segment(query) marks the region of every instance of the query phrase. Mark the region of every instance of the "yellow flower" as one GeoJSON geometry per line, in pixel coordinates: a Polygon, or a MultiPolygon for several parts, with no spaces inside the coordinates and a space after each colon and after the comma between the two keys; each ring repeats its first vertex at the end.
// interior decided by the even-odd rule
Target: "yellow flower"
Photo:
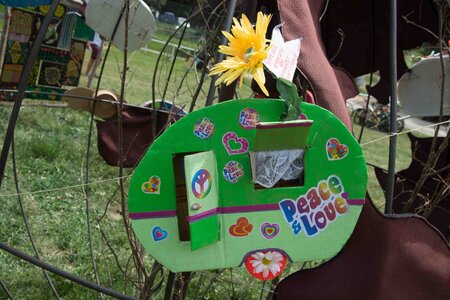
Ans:
{"type": "Polygon", "coordinates": [[[269,94],[265,86],[265,76],[263,70],[263,62],[267,55],[269,47],[266,43],[267,41],[265,37],[268,25],[272,15],[265,15],[259,11],[256,23],[255,30],[246,16],[242,14],[240,22],[235,18],[233,18],[234,24],[231,29],[231,33],[223,32],[229,42],[227,46],[220,46],[218,51],[228,56],[225,60],[213,66],[210,72],[210,76],[214,75],[221,74],[217,80],[216,85],[223,83],[228,85],[235,81],[240,75],[240,87],[242,84],[245,73],[251,73],[263,92],[268,96],[269,94]]]}

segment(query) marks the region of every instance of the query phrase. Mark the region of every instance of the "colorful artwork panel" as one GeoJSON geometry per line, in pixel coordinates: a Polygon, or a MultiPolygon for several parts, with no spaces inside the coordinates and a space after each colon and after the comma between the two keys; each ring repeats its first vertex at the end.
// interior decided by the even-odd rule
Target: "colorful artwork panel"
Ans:
{"type": "Polygon", "coordinates": [[[71,59],[81,63],[83,61],[85,53],[85,43],[82,41],[72,40],[71,49],[71,59]]]}
{"type": "MultiPolygon", "coordinates": [[[[54,17],[58,18],[62,18],[64,15],[66,10],[64,6],[62,5],[58,5],[57,9],[55,10],[54,17]]],[[[44,5],[36,7],[36,11],[41,14],[46,15],[50,7],[50,5],[44,5]]]]}
{"type": "Polygon", "coordinates": [[[75,26],[75,29],[73,34],[73,38],[85,41],[91,41],[94,39],[95,31],[88,26],[83,18],[77,18],[77,22],[75,26]]]}
{"type": "Polygon", "coordinates": [[[2,82],[11,83],[18,83],[20,80],[21,74],[23,69],[23,65],[11,64],[4,64],[1,79],[2,82]]]}
{"type": "Polygon", "coordinates": [[[45,61],[41,61],[41,62],[38,80],[38,85],[46,86],[61,87],[65,81],[66,66],[65,64],[57,63],[50,61],[45,61]]]}
{"type": "MultiPolygon", "coordinates": [[[[46,32],[42,45],[50,47],[57,47],[59,37],[60,37],[63,20],[54,18],[51,21],[46,32]]],[[[34,27],[37,33],[39,29],[44,20],[45,16],[37,15],[36,16],[36,22],[34,27]]]]}
{"type": "Polygon", "coordinates": [[[28,80],[28,85],[31,86],[35,86],[39,75],[40,65],[40,61],[38,60],[36,61],[35,61],[29,77],[28,80]]]}
{"type": "Polygon", "coordinates": [[[14,8],[11,12],[11,18],[9,32],[14,34],[17,35],[21,35],[30,36],[32,35],[34,19],[34,15],[31,13],[20,10],[15,10],[14,8]]]}
{"type": "MultiPolygon", "coordinates": [[[[64,6],[59,5],[54,17],[45,35],[43,45],[39,51],[37,59],[33,67],[29,77],[27,90],[35,92],[31,94],[27,94],[27,97],[35,99],[56,100],[62,98],[55,93],[64,93],[62,86],[78,86],[80,80],[81,72],[85,51],[85,44],[83,40],[71,39],[69,49],[58,49],[57,46],[61,36],[61,30],[63,23],[63,18],[66,10],[64,6]],[[39,92],[45,92],[41,96],[39,92]]],[[[4,55],[4,59],[0,81],[0,88],[14,89],[17,88],[23,68],[26,62],[26,58],[32,44],[49,8],[50,7],[25,7],[17,9],[12,9],[12,16],[10,19],[10,30],[7,37],[7,42],[4,55]]]]}
{"type": "Polygon", "coordinates": [[[65,91],[64,89],[60,88],[45,87],[39,86],[34,86],[32,87],[28,87],[27,90],[27,98],[33,99],[52,100],[61,100],[61,98],[65,91]]]}
{"type": "Polygon", "coordinates": [[[71,56],[67,63],[66,78],[64,84],[70,86],[78,86],[81,74],[82,66],[83,61],[85,52],[85,43],[80,41],[76,41],[72,40],[71,51],[67,54],[71,56]]]}
{"type": "Polygon", "coordinates": [[[22,43],[18,41],[8,40],[7,45],[5,50],[5,54],[4,63],[9,64],[21,64],[21,65],[25,64],[26,54],[27,56],[28,50],[28,44],[26,43],[22,43]]]}

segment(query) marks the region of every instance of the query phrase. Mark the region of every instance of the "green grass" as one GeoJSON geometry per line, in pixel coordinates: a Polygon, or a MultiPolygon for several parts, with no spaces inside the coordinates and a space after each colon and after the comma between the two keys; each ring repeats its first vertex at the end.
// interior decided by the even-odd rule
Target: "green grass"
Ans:
{"type": "MultiPolygon", "coordinates": [[[[189,107],[191,100],[200,80],[201,72],[193,70],[192,61],[178,58],[174,66],[165,95],[164,91],[169,74],[172,62],[171,55],[171,50],[168,54],[162,56],[156,73],[155,86],[155,99],[162,99],[164,94],[164,100],[169,100],[179,105],[189,107]]],[[[142,50],[129,54],[128,59],[129,68],[126,79],[127,85],[125,98],[128,103],[139,105],[152,99],[152,84],[157,57],[155,53],[142,50]]],[[[123,64],[123,53],[112,46],[101,81],[101,88],[112,90],[120,93],[121,71],[123,64]]],[[[210,82],[210,78],[207,76],[202,86],[198,99],[196,108],[203,107],[205,102],[210,82]]],[[[246,84],[238,91],[242,97],[249,97],[252,93],[249,86],[251,81],[245,80],[246,84]]],[[[85,76],[83,76],[80,83],[80,87],[86,85],[87,81],[85,76]]],[[[87,65],[90,53],[88,51],[83,65],[87,65]]],[[[98,80],[94,80],[91,87],[95,88],[98,80]]],[[[97,73],[101,72],[99,67],[97,73]]],[[[106,48],[102,51],[106,52],[106,48]]]]}
{"type": "MultiPolygon", "coordinates": [[[[94,280],[89,253],[88,237],[86,232],[85,197],[81,185],[84,181],[89,117],[88,113],[61,108],[52,108],[37,106],[25,106],[20,112],[15,135],[16,154],[21,192],[25,193],[22,197],[34,237],[43,260],[87,279],[94,280]],[[53,190],[40,193],[34,191],[53,190]]],[[[118,169],[106,165],[97,152],[96,131],[94,130],[90,155],[90,192],[89,199],[92,212],[91,219],[96,260],[102,284],[127,294],[136,294],[130,282],[125,280],[100,233],[97,221],[107,206],[105,218],[101,221],[101,225],[117,255],[120,265],[125,269],[128,263],[131,275],[134,267],[129,262],[130,252],[120,213],[119,197],[113,194],[117,188],[118,169]]],[[[211,299],[221,299],[226,295],[242,296],[246,299],[258,299],[263,286],[261,282],[251,281],[244,268],[234,268],[218,272],[212,271],[200,272],[195,275],[189,291],[190,297],[203,292],[211,279],[215,282],[204,297],[211,299]]],[[[0,252],[0,277],[16,299],[51,299],[52,295],[40,270],[4,252],[0,252]]],[[[20,213],[17,197],[9,194],[15,194],[11,158],[8,163],[4,182],[0,191],[0,240],[28,253],[32,251],[20,213]]],[[[138,51],[129,55],[129,68],[126,101],[138,105],[151,99],[151,84],[157,56],[150,52],[138,51]]],[[[191,70],[185,83],[180,86],[180,79],[188,69],[188,63],[181,59],[176,61],[174,74],[165,99],[172,100],[181,105],[188,105],[199,74],[191,70]]],[[[107,61],[101,87],[120,91],[120,71],[123,59],[121,52],[113,48],[107,61]]],[[[93,299],[98,297],[95,293],[51,274],[58,291],[64,299],[93,299]]],[[[375,143],[364,145],[363,149],[368,162],[387,169],[388,138],[375,143]]],[[[404,169],[409,163],[409,141],[403,134],[398,141],[397,169],[404,169]]],[[[373,174],[369,167],[369,190],[379,208],[385,200],[373,174]]],[[[0,106],[0,144],[3,141],[12,107],[0,106]]],[[[159,73],[156,97],[161,98],[170,60],[165,56],[163,72],[159,73]]],[[[366,129],[362,144],[387,135],[366,129]]],[[[197,108],[203,107],[209,83],[209,78],[204,84],[197,108]]],[[[239,92],[241,97],[250,97],[249,80],[245,79],[244,87],[239,92]]],[[[299,269],[300,263],[289,266],[291,272],[299,269]]],[[[164,293],[164,285],[156,298],[161,299],[164,293]]],[[[151,257],[147,257],[146,262],[149,267],[152,261],[151,257]]],[[[81,86],[87,82],[83,75],[81,86]]],[[[38,103],[29,99],[26,103],[38,103]]],[[[318,263],[312,262],[309,267],[318,263]]]]}
{"type": "MultiPolygon", "coordinates": [[[[374,165],[387,170],[388,166],[389,140],[388,136],[384,133],[371,129],[365,128],[361,142],[362,148],[366,158],[366,162],[369,164],[374,165]],[[371,143],[371,142],[382,138],[384,139],[371,143]]],[[[411,144],[409,139],[405,133],[398,136],[397,141],[396,172],[407,168],[411,162],[411,144]]],[[[380,186],[374,172],[374,168],[367,165],[369,177],[368,186],[368,191],[377,207],[383,212],[385,200],[384,192],[380,186]]],[[[354,125],[355,136],[358,137],[361,129],[360,125],[354,125]]]]}
{"type": "MultiPolygon", "coordinates": [[[[36,100],[26,100],[19,117],[15,133],[16,156],[22,197],[33,235],[42,259],[63,269],[90,280],[94,280],[89,253],[88,237],[86,232],[85,197],[81,185],[84,181],[86,148],[89,124],[89,114],[83,111],[26,105],[40,103],[36,100]],[[32,192],[50,189],[41,193],[32,192]]],[[[113,199],[106,211],[106,216],[101,223],[110,243],[117,254],[121,265],[124,269],[129,261],[130,251],[120,213],[119,197],[113,194],[117,188],[118,169],[106,165],[97,152],[96,132],[95,128],[90,155],[90,206],[92,210],[91,219],[96,260],[102,284],[128,294],[134,294],[131,283],[125,280],[100,233],[96,219],[102,215],[109,200],[113,199]],[[102,183],[95,182],[109,180],[102,183]]],[[[0,250],[0,277],[17,299],[51,299],[52,295],[40,270],[0,250]]],[[[10,156],[0,194],[0,240],[28,253],[32,252],[20,212],[17,197],[9,194],[16,194],[10,156]]],[[[151,99],[151,85],[156,58],[154,53],[138,51],[129,55],[129,67],[126,100],[130,103],[138,105],[151,99]]],[[[192,91],[196,87],[198,74],[190,70],[186,82],[180,87],[180,79],[189,68],[185,60],[176,61],[170,85],[165,99],[174,101],[178,104],[187,105],[190,101],[192,91]]],[[[120,71],[124,55],[113,47],[106,65],[101,87],[120,92],[120,71]]],[[[51,274],[60,296],[66,299],[92,299],[97,297],[95,293],[51,274]]],[[[0,148],[3,142],[11,110],[11,106],[0,106],[0,148]]],[[[157,86],[156,97],[161,99],[170,60],[164,57],[160,81],[157,86]]],[[[203,107],[210,80],[206,79],[197,107],[203,107]]],[[[217,285],[208,293],[217,299],[226,292],[224,287],[217,285]]],[[[244,98],[252,94],[247,84],[239,91],[244,98]]],[[[242,271],[235,271],[233,280],[240,281],[242,271]]],[[[204,273],[206,283],[215,273],[204,273]]],[[[218,275],[219,280],[229,281],[228,276],[218,275]]],[[[82,77],[81,85],[86,85],[86,76],[82,77]]],[[[134,264],[130,263],[130,274],[133,274],[134,264]]],[[[148,256],[147,263],[151,265],[152,259],[148,256]]],[[[199,276],[194,279],[194,284],[199,280],[199,276]]],[[[85,66],[89,56],[87,52],[85,66]]],[[[0,290],[0,298],[4,297],[0,290]]]]}

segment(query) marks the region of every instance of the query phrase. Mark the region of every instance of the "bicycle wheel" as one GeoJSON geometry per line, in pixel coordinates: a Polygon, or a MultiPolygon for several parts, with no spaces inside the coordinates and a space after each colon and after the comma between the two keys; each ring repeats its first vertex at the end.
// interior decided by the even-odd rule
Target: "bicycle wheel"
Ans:
{"type": "Polygon", "coordinates": [[[351,116],[353,123],[358,125],[362,125],[366,113],[365,109],[361,108],[358,108],[352,112],[351,116]]]}
{"type": "Polygon", "coordinates": [[[399,115],[398,117],[397,115],[397,131],[398,133],[404,130],[405,124],[404,120],[398,120],[399,115]]]}

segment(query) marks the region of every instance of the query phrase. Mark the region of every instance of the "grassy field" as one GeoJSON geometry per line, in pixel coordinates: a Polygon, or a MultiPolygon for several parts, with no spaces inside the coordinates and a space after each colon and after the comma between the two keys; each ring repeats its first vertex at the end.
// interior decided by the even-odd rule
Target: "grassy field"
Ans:
{"type": "MultiPolygon", "coordinates": [[[[89,121],[89,113],[61,108],[53,108],[29,105],[38,102],[27,100],[20,114],[15,135],[15,152],[21,196],[36,244],[43,260],[87,279],[94,280],[90,259],[85,210],[85,195],[80,185],[84,182],[89,121]]],[[[92,211],[91,218],[96,262],[102,284],[127,294],[136,294],[131,281],[125,279],[120,269],[128,269],[131,275],[134,268],[130,262],[130,252],[120,213],[119,197],[116,193],[118,169],[105,164],[96,150],[96,134],[95,129],[89,159],[90,168],[89,179],[89,204],[92,211]],[[100,230],[104,232],[118,259],[117,263],[100,230]]],[[[244,268],[201,272],[195,275],[189,291],[189,297],[203,296],[207,299],[223,299],[225,294],[233,298],[258,299],[261,291],[266,292],[269,287],[250,279],[244,268]],[[206,289],[211,281],[211,287],[206,289]]],[[[52,295],[40,270],[0,251],[0,278],[16,299],[51,299],[52,295]]],[[[29,253],[33,253],[25,229],[14,185],[11,154],[0,193],[0,240],[29,253]]],[[[140,104],[151,99],[153,72],[157,56],[151,52],[138,51],[130,55],[126,100],[133,104],[140,104]]],[[[189,71],[186,82],[180,85],[180,80],[189,68],[189,63],[181,59],[176,61],[175,69],[166,98],[184,106],[188,104],[198,81],[199,73],[189,71]]],[[[375,143],[365,144],[386,135],[366,128],[362,144],[368,162],[387,169],[388,138],[375,143]]],[[[121,53],[113,48],[107,61],[101,87],[120,91],[120,74],[123,58],[121,53]]],[[[65,299],[97,299],[97,294],[56,276],[50,274],[60,295],[65,299]]],[[[404,169],[409,163],[409,141],[406,136],[400,135],[398,143],[397,169],[404,169]]],[[[369,167],[369,189],[378,207],[382,208],[384,199],[373,173],[369,167]]],[[[157,73],[156,98],[161,98],[167,76],[167,69],[171,60],[165,56],[162,71],[157,73]]],[[[9,106],[0,106],[0,147],[3,141],[11,109],[9,106]]],[[[209,83],[208,78],[196,108],[203,107],[209,83]]],[[[242,97],[249,97],[251,93],[247,83],[239,92],[242,97]]],[[[164,286],[155,298],[163,298],[164,286]]],[[[290,267],[293,272],[301,266],[296,264],[290,267]]],[[[146,263],[151,264],[152,258],[148,256],[146,263]]],[[[84,76],[81,85],[87,83],[84,76]]],[[[4,296],[0,290],[0,299],[4,296]]]]}

